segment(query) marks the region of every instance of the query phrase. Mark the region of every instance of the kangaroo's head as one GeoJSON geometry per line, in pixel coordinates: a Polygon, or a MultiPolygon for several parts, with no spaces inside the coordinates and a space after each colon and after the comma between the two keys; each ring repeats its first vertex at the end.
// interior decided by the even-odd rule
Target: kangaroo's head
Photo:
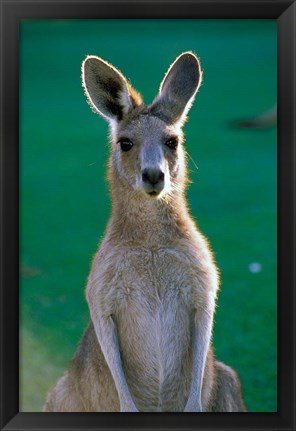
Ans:
{"type": "Polygon", "coordinates": [[[116,177],[117,181],[149,199],[157,199],[183,191],[185,180],[185,169],[182,127],[200,84],[202,75],[199,62],[196,56],[190,52],[185,52],[179,56],[169,68],[160,86],[159,93],[151,104],[147,106],[143,102],[140,95],[134,90],[122,74],[115,68],[102,59],[95,56],[88,56],[82,64],[82,79],[87,99],[93,110],[101,115],[109,122],[111,129],[112,152],[111,159],[112,175],[116,177]]]}

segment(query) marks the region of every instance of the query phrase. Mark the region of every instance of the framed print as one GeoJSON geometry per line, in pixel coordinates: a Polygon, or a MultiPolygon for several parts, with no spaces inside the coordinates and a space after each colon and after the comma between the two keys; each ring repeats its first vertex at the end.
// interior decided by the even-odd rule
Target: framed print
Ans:
{"type": "Polygon", "coordinates": [[[1,1],[1,369],[1,430],[34,429],[127,429],[246,429],[291,430],[295,428],[295,270],[295,189],[295,1],[229,2],[156,2],[1,1]]]}

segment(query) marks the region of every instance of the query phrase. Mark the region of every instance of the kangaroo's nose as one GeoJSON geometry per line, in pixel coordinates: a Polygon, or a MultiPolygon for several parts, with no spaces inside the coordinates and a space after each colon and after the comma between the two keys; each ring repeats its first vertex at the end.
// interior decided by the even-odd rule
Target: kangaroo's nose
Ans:
{"type": "Polygon", "coordinates": [[[164,174],[160,169],[154,168],[147,168],[143,170],[142,174],[142,178],[143,182],[148,183],[154,186],[155,185],[164,180],[164,174]]]}

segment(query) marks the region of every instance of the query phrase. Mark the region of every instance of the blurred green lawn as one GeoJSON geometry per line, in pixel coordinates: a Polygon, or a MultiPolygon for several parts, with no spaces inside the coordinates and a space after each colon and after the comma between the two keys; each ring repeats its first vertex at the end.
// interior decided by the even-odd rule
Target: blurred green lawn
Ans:
{"type": "Polygon", "coordinates": [[[192,182],[188,194],[191,210],[201,229],[210,240],[221,272],[222,282],[215,321],[214,338],[216,357],[235,368],[241,376],[247,406],[250,411],[267,412],[277,411],[276,351],[276,129],[243,131],[229,127],[231,120],[251,117],[271,107],[276,102],[276,20],[47,20],[41,21],[23,21],[20,28],[20,260],[22,266],[20,291],[20,411],[40,411],[47,391],[65,369],[89,320],[89,315],[84,296],[84,287],[92,257],[103,234],[110,208],[105,176],[105,169],[108,152],[107,124],[91,112],[85,100],[80,81],[80,64],[87,54],[98,55],[118,67],[142,94],[147,103],[151,102],[170,63],[183,51],[192,50],[200,57],[204,73],[204,81],[190,114],[190,119],[185,128],[187,150],[198,167],[190,159],[189,164],[192,182]],[[249,265],[255,262],[261,264],[261,272],[250,272],[249,265]]]}

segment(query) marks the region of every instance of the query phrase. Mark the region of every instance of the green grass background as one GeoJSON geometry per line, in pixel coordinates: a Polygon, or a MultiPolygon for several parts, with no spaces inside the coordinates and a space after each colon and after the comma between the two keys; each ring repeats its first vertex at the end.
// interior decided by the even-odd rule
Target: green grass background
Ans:
{"type": "Polygon", "coordinates": [[[188,194],[191,210],[201,229],[211,242],[221,274],[222,283],[215,320],[214,343],[217,357],[235,368],[241,376],[247,406],[250,411],[271,412],[277,410],[276,359],[276,129],[260,130],[240,130],[230,127],[231,120],[251,117],[271,107],[276,102],[276,20],[46,20],[42,21],[22,21],[20,28],[20,257],[21,268],[20,299],[20,411],[40,411],[47,391],[64,371],[89,320],[89,315],[84,296],[84,287],[92,257],[103,234],[110,209],[105,170],[108,155],[107,128],[105,121],[91,112],[85,100],[80,81],[80,64],[87,54],[98,55],[118,67],[142,94],[147,103],[151,102],[170,63],[183,51],[192,50],[200,57],[204,73],[204,80],[185,128],[187,149],[198,168],[189,160],[191,184],[188,194]],[[251,273],[248,266],[253,262],[261,263],[262,271],[251,273]]]}

